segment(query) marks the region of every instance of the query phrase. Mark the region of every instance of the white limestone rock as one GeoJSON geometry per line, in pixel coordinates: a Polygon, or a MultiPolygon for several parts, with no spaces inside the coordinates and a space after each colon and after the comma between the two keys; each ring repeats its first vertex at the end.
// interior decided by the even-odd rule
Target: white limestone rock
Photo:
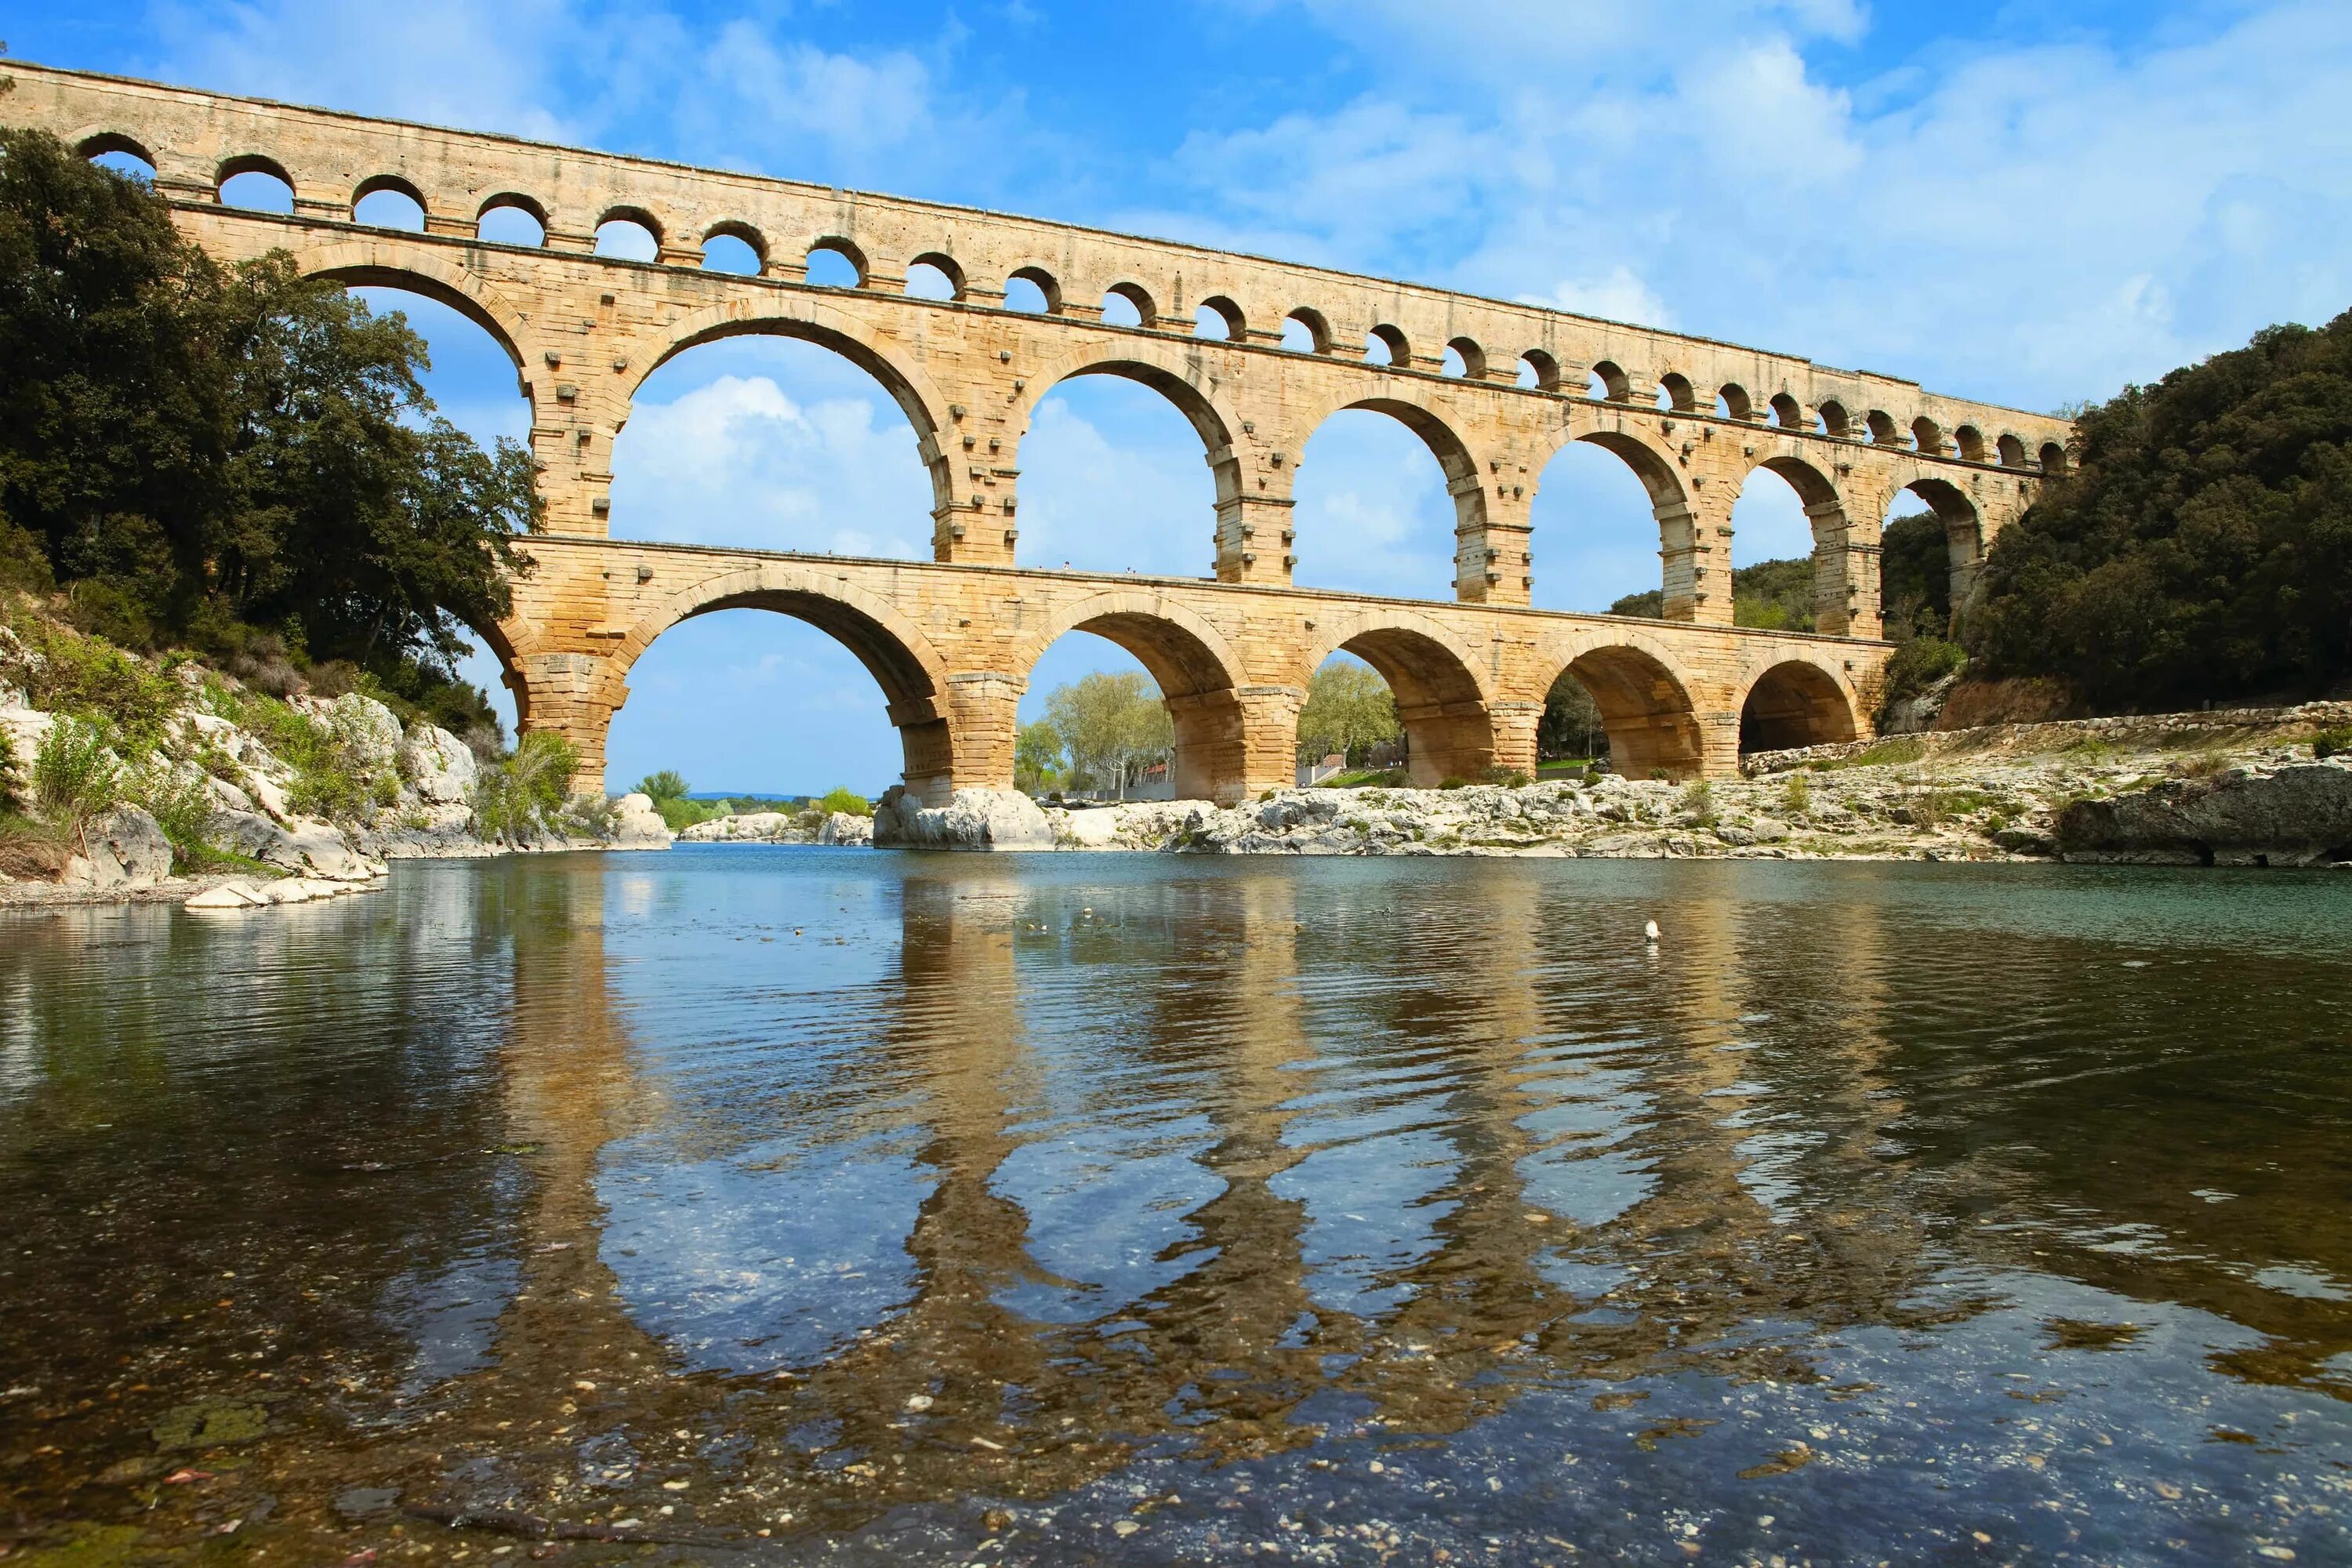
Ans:
{"type": "Polygon", "coordinates": [[[689,826],[678,836],[683,840],[692,842],[800,842],[804,837],[792,816],[774,812],[737,814],[710,819],[689,826]]]}
{"type": "Polygon", "coordinates": [[[234,887],[224,885],[201,891],[184,902],[183,908],[192,910],[241,910],[254,907],[250,900],[234,887]]]}
{"type": "Polygon", "coordinates": [[[59,881],[64,885],[84,887],[101,891],[153,886],[167,879],[172,872],[173,847],[152,817],[135,806],[121,806],[91,821],[83,834],[88,852],[70,858],[59,881]]]}
{"type": "Polygon", "coordinates": [[[352,761],[371,773],[393,767],[404,740],[399,720],[383,704],[356,691],[340,696],[326,707],[325,719],[352,761]]]}
{"type": "Polygon", "coordinates": [[[845,812],[834,812],[818,829],[816,839],[817,844],[831,846],[870,846],[874,840],[873,818],[845,812]]]}
{"type": "Polygon", "coordinates": [[[614,826],[610,847],[618,849],[667,849],[672,846],[675,837],[646,795],[634,792],[620,797],[614,804],[614,826]]]}
{"type": "Polygon", "coordinates": [[[400,760],[403,775],[409,788],[424,802],[440,805],[462,805],[469,800],[478,776],[478,763],[471,750],[451,733],[434,726],[420,724],[408,733],[400,760]]]}
{"type": "Polygon", "coordinates": [[[976,788],[956,791],[944,807],[923,807],[908,797],[904,785],[892,785],[877,807],[873,820],[873,842],[877,847],[911,847],[981,850],[1048,849],[1055,846],[1052,826],[1034,800],[1019,791],[976,788]]]}

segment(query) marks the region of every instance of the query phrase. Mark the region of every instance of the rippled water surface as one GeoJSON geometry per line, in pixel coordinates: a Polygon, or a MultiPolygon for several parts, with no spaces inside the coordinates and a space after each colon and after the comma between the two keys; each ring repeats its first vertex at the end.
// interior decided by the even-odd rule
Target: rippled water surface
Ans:
{"type": "Polygon", "coordinates": [[[499,1561],[1569,1563],[2352,1562],[2352,875],[2034,868],[1539,861],[1227,861],[1140,856],[948,857],[721,847],[401,868],[373,896],[210,920],[158,907],[0,916],[0,1546],[15,1563],[499,1561]]]}

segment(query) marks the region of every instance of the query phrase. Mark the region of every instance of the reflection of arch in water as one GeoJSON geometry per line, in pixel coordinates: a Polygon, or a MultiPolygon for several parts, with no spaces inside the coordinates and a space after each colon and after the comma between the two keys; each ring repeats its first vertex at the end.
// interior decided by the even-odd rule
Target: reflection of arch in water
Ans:
{"type": "Polygon", "coordinates": [[[1171,772],[1176,797],[1234,804],[1246,795],[1244,727],[1237,687],[1242,681],[1242,662],[1217,629],[1197,614],[1148,590],[1107,591],[1070,606],[1024,644],[1014,659],[1024,678],[1055,639],[1074,630],[1102,637],[1137,658],[1158,685],[1174,729],[1176,742],[1171,772]]]}

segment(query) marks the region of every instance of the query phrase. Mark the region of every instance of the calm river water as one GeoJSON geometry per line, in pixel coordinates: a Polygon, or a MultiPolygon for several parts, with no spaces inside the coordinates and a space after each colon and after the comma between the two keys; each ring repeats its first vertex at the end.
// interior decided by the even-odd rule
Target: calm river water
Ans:
{"type": "Polygon", "coordinates": [[[2347,1563],[2352,1548],[2352,875],[2043,868],[1540,861],[1234,860],[1100,855],[958,857],[717,847],[398,868],[380,893],[226,919],[142,907],[0,918],[0,1544],[16,1563],[521,1561],[1568,1563],[2347,1563]]]}

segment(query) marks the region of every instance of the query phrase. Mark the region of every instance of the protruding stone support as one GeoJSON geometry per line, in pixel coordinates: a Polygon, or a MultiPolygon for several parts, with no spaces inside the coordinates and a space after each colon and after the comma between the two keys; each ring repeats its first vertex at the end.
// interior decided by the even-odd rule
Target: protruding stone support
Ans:
{"type": "Polygon", "coordinates": [[[1493,703],[1489,709],[1492,735],[1492,766],[1535,778],[1538,766],[1538,732],[1546,705],[1540,702],[1502,700],[1493,703]]]}
{"type": "Polygon", "coordinates": [[[1523,476],[1483,479],[1474,473],[1454,480],[1448,486],[1456,507],[1456,596],[1460,602],[1515,605],[1528,605],[1531,589],[1531,494],[1523,476]]]}
{"type": "Polygon", "coordinates": [[[603,680],[607,657],[599,653],[548,652],[523,656],[506,673],[505,680],[516,700],[520,730],[527,733],[552,731],[572,744],[577,759],[571,786],[574,793],[603,793],[607,733],[617,700],[603,680]]]}
{"type": "Polygon", "coordinates": [[[907,787],[926,805],[944,805],[956,787],[1013,788],[1019,700],[1026,689],[1026,679],[999,671],[970,671],[949,676],[945,719],[935,711],[901,713],[894,704],[891,721],[899,727],[908,754],[907,787]],[[936,746],[933,742],[933,724],[938,726],[936,746]]]}
{"type": "Polygon", "coordinates": [[[1661,530],[1664,618],[1727,626],[1734,622],[1729,571],[1730,529],[1727,503],[1721,507],[1721,519],[1714,517],[1715,506],[1674,502],[1653,508],[1661,530]]]}
{"type": "Polygon", "coordinates": [[[1244,762],[1236,790],[1230,783],[1209,797],[1224,804],[1256,797],[1270,790],[1293,787],[1297,777],[1297,721],[1306,695],[1299,688],[1283,684],[1239,687],[1234,693],[1240,711],[1244,762]]]}
{"type": "Polygon", "coordinates": [[[1414,787],[1435,787],[1449,778],[1477,782],[1495,763],[1495,733],[1488,711],[1484,702],[1457,700],[1399,706],[1398,714],[1408,736],[1408,783],[1414,787]]]}
{"type": "Polygon", "coordinates": [[[1000,431],[986,435],[965,404],[950,405],[950,426],[936,438],[923,437],[918,450],[934,479],[934,559],[944,563],[1001,565],[1013,564],[1017,534],[1017,458],[1014,438],[1000,431]]]}
{"type": "Polygon", "coordinates": [[[569,537],[606,539],[610,532],[611,464],[614,435],[626,416],[628,405],[608,366],[601,377],[581,361],[586,351],[567,349],[541,351],[539,363],[526,366],[521,379],[534,415],[529,439],[539,472],[539,489],[546,507],[546,531],[569,537]]]}
{"type": "Polygon", "coordinates": [[[1291,489],[1296,469],[1264,464],[1254,479],[1245,474],[1238,454],[1228,445],[1204,454],[1215,479],[1215,576],[1221,582],[1289,585],[1296,563],[1294,506],[1291,489]]]}
{"type": "Polygon", "coordinates": [[[1881,635],[1880,546],[1876,524],[1851,519],[1845,508],[1836,501],[1823,501],[1806,508],[1814,541],[1814,593],[1816,629],[1824,634],[1874,638],[1881,635]]]}

